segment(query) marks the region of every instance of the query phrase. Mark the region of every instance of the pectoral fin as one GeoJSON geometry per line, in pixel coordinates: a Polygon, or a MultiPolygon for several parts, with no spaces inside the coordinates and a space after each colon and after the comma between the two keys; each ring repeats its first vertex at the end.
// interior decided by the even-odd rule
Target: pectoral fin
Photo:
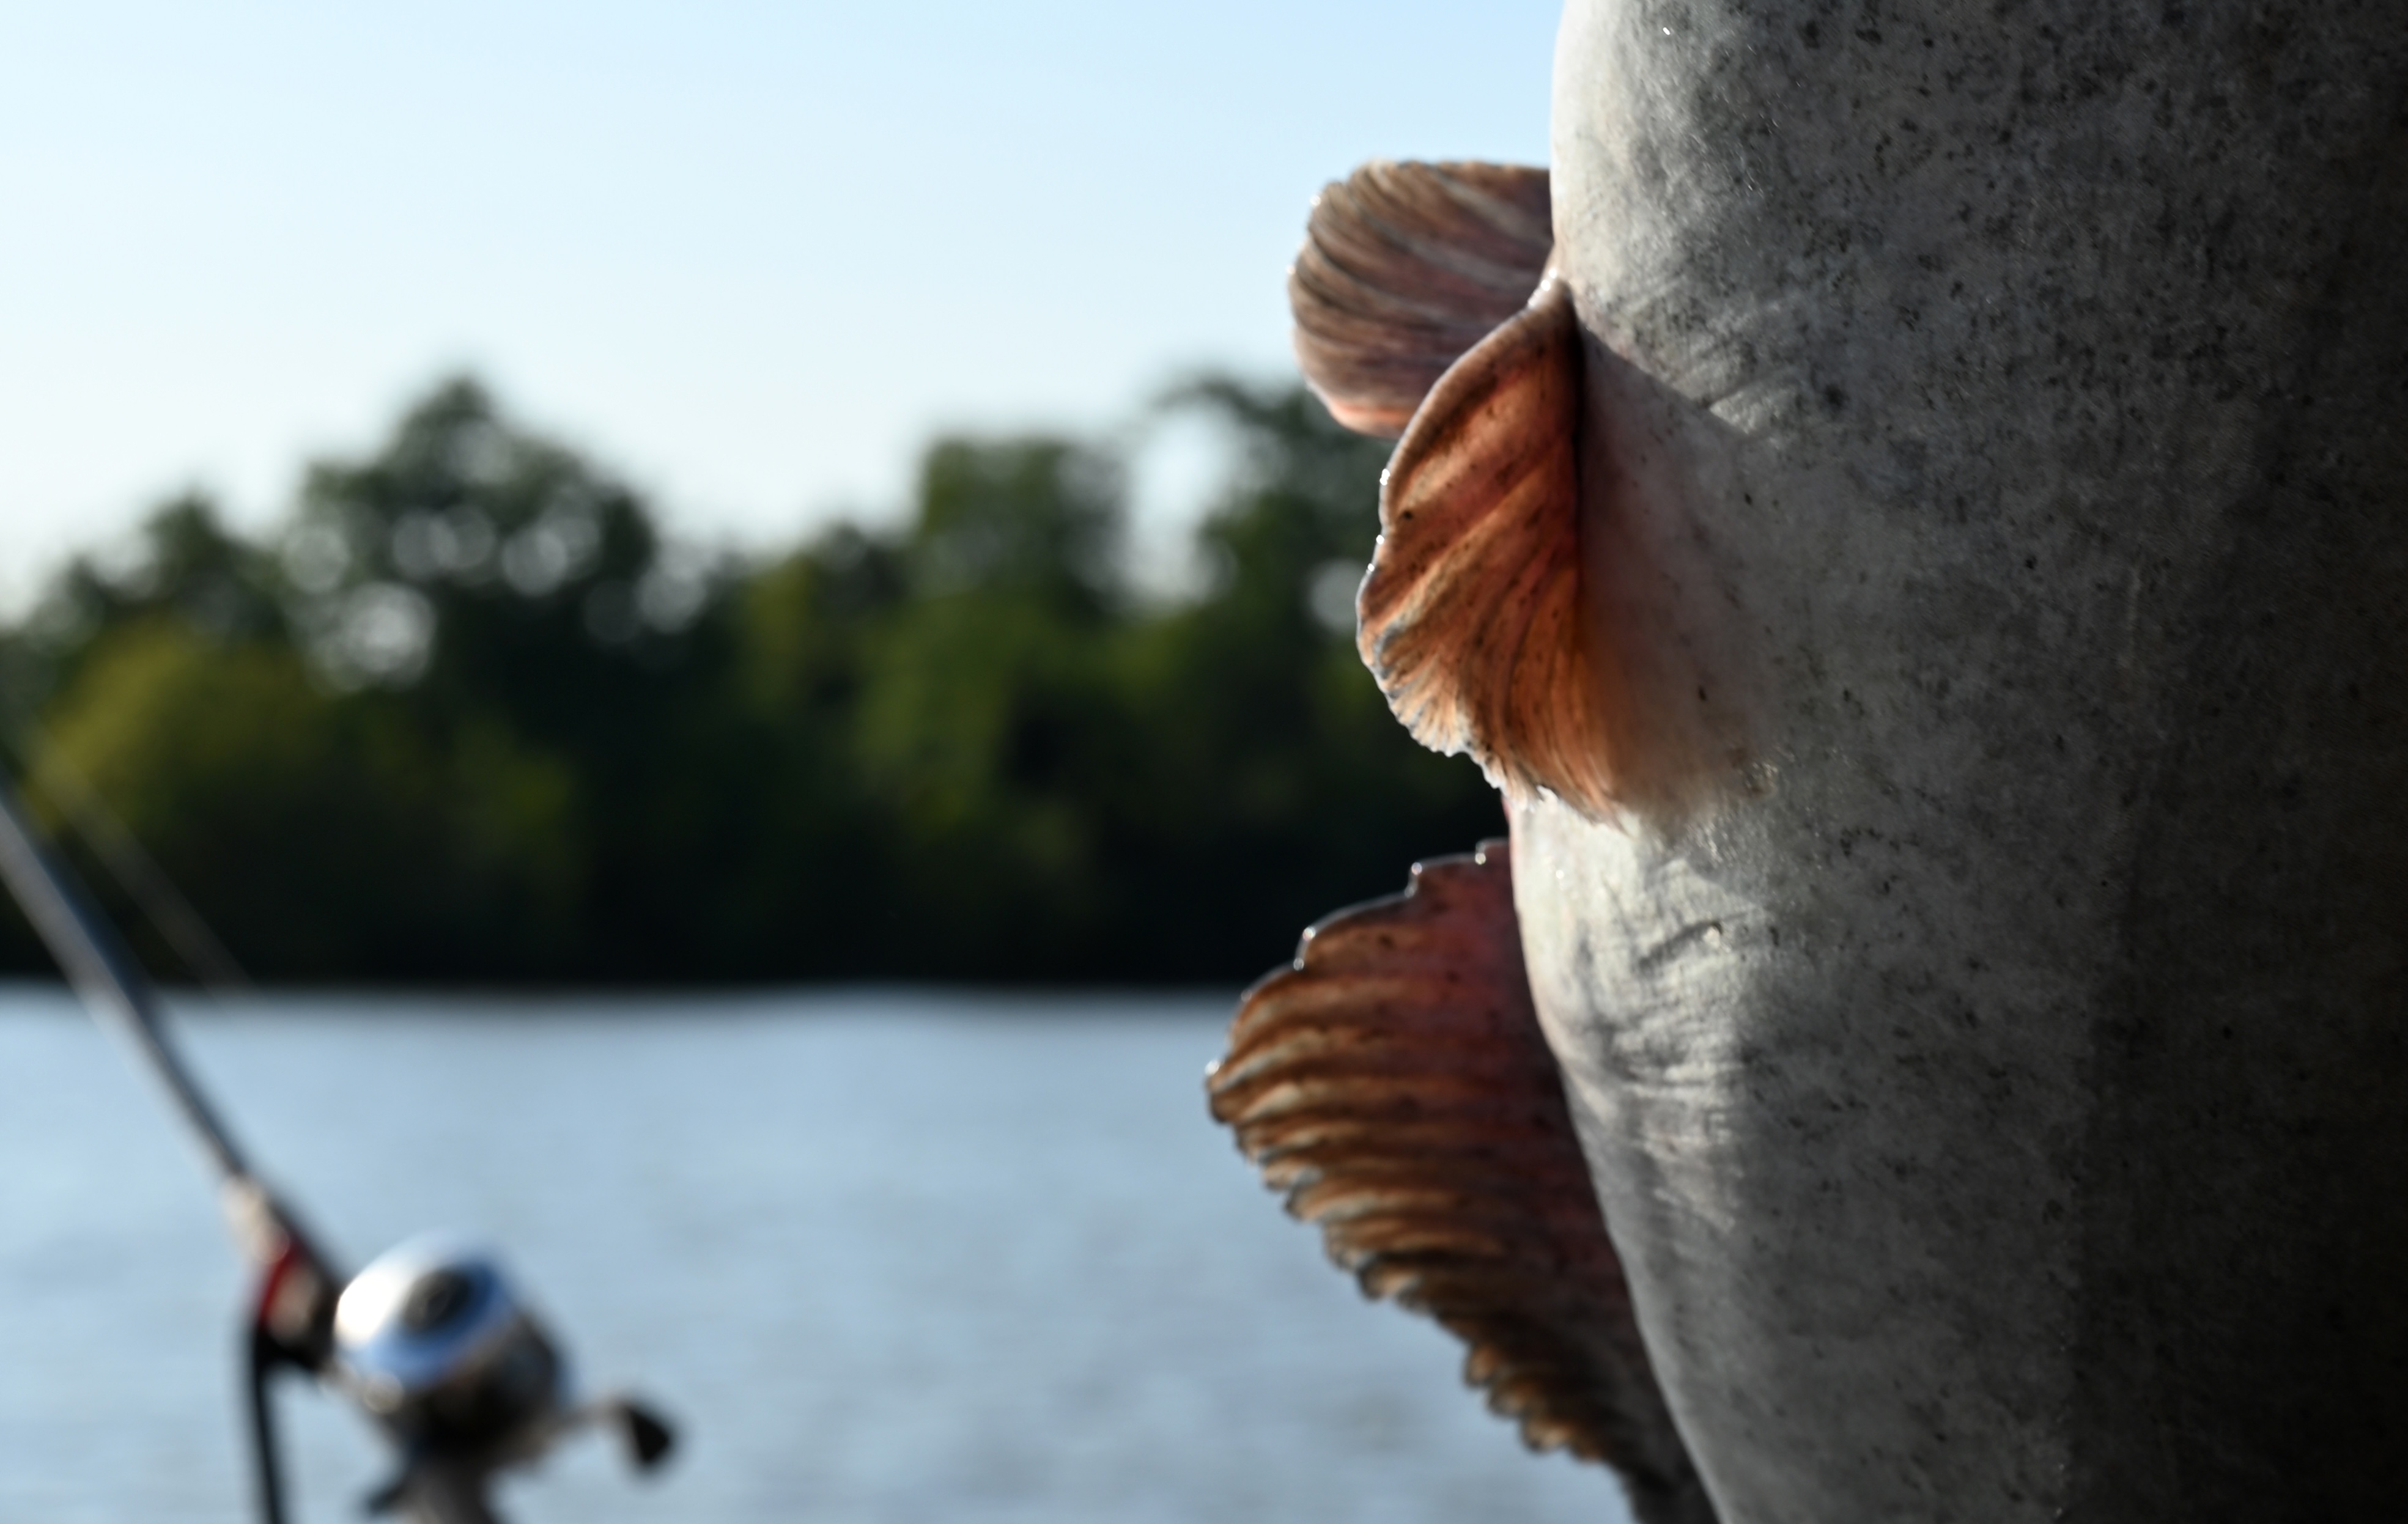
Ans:
{"type": "Polygon", "coordinates": [[[1449,370],[1414,417],[1383,482],[1381,539],[1358,598],[1358,648],[1399,719],[1421,743],[1441,752],[1469,752],[1500,788],[1518,795],[1548,790],[1591,819],[1606,818],[1616,800],[1609,711],[1612,699],[1584,597],[1579,523],[1577,439],[1580,402],[1580,336],[1567,289],[1552,278],[1531,302],[1449,370]]]}
{"type": "Polygon", "coordinates": [[[1470,163],[1381,163],[1368,164],[1315,199],[1306,242],[1288,276],[1297,354],[1307,379],[1342,424],[1363,433],[1394,439],[1445,369],[1523,306],[1540,281],[1553,246],[1548,176],[1543,169],[1470,163]]]}
{"type": "Polygon", "coordinates": [[[1298,1217],[1320,1224],[1332,1261],[1355,1274],[1365,1290],[1429,1315],[1469,1346],[1465,1375],[1536,1449],[1562,1448],[1616,1468],[1646,1524],[1703,1524],[1713,1517],[1656,1383],[1525,976],[1505,844],[1488,843],[1478,855],[1417,865],[1408,892],[1336,914],[1306,932],[1296,962],[1248,991],[1208,1086],[1211,1108],[1298,1217]]]}
{"type": "Polygon", "coordinates": [[[1309,383],[1347,427],[1401,440],[1383,484],[1382,544],[1357,602],[1359,648],[1401,720],[1434,750],[1469,752],[1499,787],[1519,793],[1548,790],[1593,819],[1607,817],[1614,803],[1609,703],[1581,589],[1576,464],[1581,347],[1567,289],[1547,274],[1553,247],[1548,174],[1541,169],[1489,164],[1374,162],[1318,197],[1289,284],[1297,355],[1309,383]]]}

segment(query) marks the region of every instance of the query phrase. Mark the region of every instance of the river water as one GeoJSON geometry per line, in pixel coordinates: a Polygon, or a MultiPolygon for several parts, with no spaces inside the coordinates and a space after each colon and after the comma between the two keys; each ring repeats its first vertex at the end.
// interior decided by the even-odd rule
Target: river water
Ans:
{"type": "MultiPolygon", "coordinates": [[[[513,1524],[1622,1524],[1627,1517],[1611,1476],[1556,1457],[1534,1458],[1458,1384],[1456,1347],[1431,1325],[1358,1297],[1203,1116],[1199,1072],[1217,1049],[1227,999],[982,997],[870,991],[679,999],[258,998],[193,1012],[178,1030],[249,1145],[336,1253],[354,1262],[420,1230],[462,1227],[492,1240],[570,1351],[584,1387],[638,1386],[679,1422],[684,1448],[660,1476],[637,1483],[600,1440],[578,1442],[503,1493],[513,1524]]],[[[237,1271],[197,1163],[144,1084],[62,992],[0,986],[0,1519],[230,1524],[251,1517],[235,1406],[237,1271]]],[[[349,1518],[383,1471],[378,1445],[333,1401],[294,1384],[280,1398],[300,1521],[349,1518]]]]}

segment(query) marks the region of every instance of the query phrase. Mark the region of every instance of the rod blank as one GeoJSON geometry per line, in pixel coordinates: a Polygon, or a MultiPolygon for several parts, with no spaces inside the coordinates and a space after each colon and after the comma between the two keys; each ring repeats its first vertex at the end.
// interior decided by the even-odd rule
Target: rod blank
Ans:
{"type": "Polygon", "coordinates": [[[130,952],[91,902],[68,866],[45,848],[11,780],[0,776],[0,876],[86,1005],[133,1052],[141,1067],[158,1083],[223,1183],[253,1184],[256,1180],[247,1159],[174,1048],[161,1024],[155,992],[130,952]]]}

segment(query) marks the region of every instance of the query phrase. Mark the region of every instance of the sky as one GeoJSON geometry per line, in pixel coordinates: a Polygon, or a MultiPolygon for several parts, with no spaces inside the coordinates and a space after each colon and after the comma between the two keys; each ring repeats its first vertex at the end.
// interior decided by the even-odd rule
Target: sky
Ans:
{"type": "MultiPolygon", "coordinates": [[[[473,371],[517,417],[596,456],[650,494],[673,531],[711,545],[775,547],[838,512],[875,520],[900,505],[920,447],[938,430],[1133,430],[1149,395],[1202,366],[1290,376],[1283,277],[1314,191],[1371,156],[1545,161],[1555,0],[1225,0],[1174,7],[1085,0],[875,5],[419,0],[408,7],[344,1],[0,0],[0,609],[17,607],[67,553],[120,539],[165,494],[200,486],[249,531],[280,521],[307,459],[371,449],[405,403],[444,376],[473,371]]],[[[1171,438],[1142,456],[1140,510],[1154,520],[1191,512],[1201,447],[1171,438]]]]}

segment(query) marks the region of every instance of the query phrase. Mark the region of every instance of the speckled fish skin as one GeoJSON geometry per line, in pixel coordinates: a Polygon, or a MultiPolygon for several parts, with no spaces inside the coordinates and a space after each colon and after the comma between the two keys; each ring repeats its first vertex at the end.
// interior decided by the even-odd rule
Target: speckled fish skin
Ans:
{"type": "Polygon", "coordinates": [[[1725,1524],[2393,1519],[2408,1507],[2408,21],[2393,3],[1809,5],[1771,0],[1573,0],[1558,40],[1554,122],[1555,254],[1585,335],[1581,466],[1583,571],[1600,630],[1648,633],[1635,654],[1668,744],[1665,787],[1600,822],[1544,797],[1513,804],[1516,900],[1530,977],[1659,1377],[1725,1524]]]}

